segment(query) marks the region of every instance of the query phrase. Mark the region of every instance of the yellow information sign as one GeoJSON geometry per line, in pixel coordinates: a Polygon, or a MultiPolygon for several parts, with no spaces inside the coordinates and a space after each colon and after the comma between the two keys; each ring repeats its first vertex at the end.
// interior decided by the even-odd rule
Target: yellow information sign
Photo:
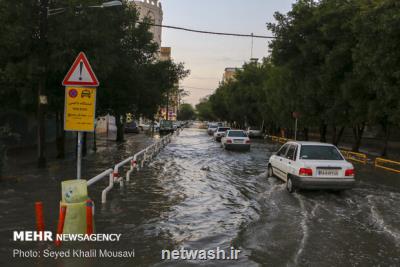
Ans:
{"type": "Polygon", "coordinates": [[[64,124],[64,129],[67,131],[92,132],[95,130],[95,124],[94,126],[95,118],[96,96],[96,88],[74,87],[66,87],[65,94],[65,101],[64,124]]]}

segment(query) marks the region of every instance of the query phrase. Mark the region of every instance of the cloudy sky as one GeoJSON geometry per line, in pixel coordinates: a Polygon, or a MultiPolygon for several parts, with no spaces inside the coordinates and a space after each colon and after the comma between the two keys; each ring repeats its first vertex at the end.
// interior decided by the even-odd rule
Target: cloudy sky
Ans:
{"type": "MultiPolygon", "coordinates": [[[[207,35],[174,30],[164,28],[162,36],[162,46],[172,46],[172,56],[175,62],[184,62],[187,68],[191,70],[191,75],[181,82],[181,87],[190,92],[190,96],[186,97],[184,101],[195,105],[202,97],[212,94],[217,87],[222,78],[225,67],[240,67],[251,58],[251,38],[207,35]]],[[[223,32],[265,35],[272,35],[266,28],[266,22],[273,22],[273,15],[275,11],[286,13],[291,7],[295,0],[162,0],[164,15],[163,24],[201,30],[223,32]]],[[[268,54],[268,39],[254,39],[253,57],[262,58],[268,54]]]]}

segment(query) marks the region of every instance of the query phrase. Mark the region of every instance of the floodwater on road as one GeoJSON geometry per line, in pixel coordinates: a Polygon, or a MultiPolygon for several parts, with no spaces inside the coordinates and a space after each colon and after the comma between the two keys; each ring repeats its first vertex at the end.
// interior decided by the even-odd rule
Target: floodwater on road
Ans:
{"type": "MultiPolygon", "coordinates": [[[[261,140],[253,142],[251,152],[224,151],[204,130],[190,128],[183,131],[143,170],[133,173],[130,182],[121,190],[117,184],[109,194],[107,203],[102,205],[100,201],[101,191],[107,184],[101,183],[89,188],[89,193],[96,203],[96,229],[98,233],[122,233],[122,241],[115,243],[85,243],[84,248],[124,250],[135,250],[135,258],[91,259],[16,259],[9,261],[13,248],[34,249],[53,248],[53,244],[23,243],[11,242],[13,230],[34,230],[35,224],[33,203],[38,200],[44,200],[46,228],[55,231],[60,195],[60,181],[74,172],[73,161],[53,165],[46,171],[37,171],[31,174],[32,178],[18,183],[8,183],[1,185],[0,216],[0,263],[7,262],[4,266],[22,266],[27,264],[41,266],[123,266],[400,266],[400,175],[359,166],[355,167],[358,174],[356,188],[340,193],[321,191],[305,191],[289,194],[280,180],[266,175],[268,159],[278,146],[261,140]],[[212,250],[218,248],[228,251],[233,247],[241,251],[237,260],[190,260],[170,261],[161,259],[161,251],[183,248],[187,249],[212,250]]],[[[87,177],[91,177],[110,167],[143,145],[132,136],[125,144],[104,146],[98,153],[87,156],[85,168],[87,177]]],[[[66,244],[60,249],[67,249],[70,244],[66,244]]]]}

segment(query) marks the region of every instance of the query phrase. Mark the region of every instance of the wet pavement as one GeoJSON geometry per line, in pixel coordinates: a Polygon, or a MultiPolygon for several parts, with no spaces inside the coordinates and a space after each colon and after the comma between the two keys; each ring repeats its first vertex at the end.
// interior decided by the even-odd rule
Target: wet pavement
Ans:
{"type": "MultiPolygon", "coordinates": [[[[48,266],[299,266],[400,266],[400,175],[382,171],[363,166],[357,166],[357,184],[355,189],[339,193],[320,191],[288,194],[282,181],[266,175],[267,161],[272,152],[277,150],[277,145],[260,140],[253,141],[251,152],[225,151],[207,135],[205,130],[187,128],[167,146],[151,163],[138,173],[132,175],[131,182],[121,190],[117,184],[108,196],[108,203],[100,205],[100,194],[106,183],[100,183],[88,189],[96,204],[96,228],[98,233],[122,233],[122,240],[117,243],[79,244],[86,249],[95,248],[126,250],[135,250],[135,259],[63,259],[59,260],[31,259],[19,259],[9,260],[14,248],[33,249],[53,248],[51,243],[17,243],[11,241],[13,230],[34,230],[34,215],[33,202],[43,200],[45,207],[46,228],[55,231],[61,180],[75,175],[73,160],[54,163],[45,171],[36,171],[17,170],[14,176],[23,177],[19,182],[0,183],[0,265],[5,266],[21,266],[25,265],[48,266]],[[215,249],[219,247],[228,251],[232,246],[241,250],[238,261],[161,261],[162,249],[215,249]]],[[[131,136],[127,142],[118,146],[112,143],[100,145],[99,152],[88,156],[85,161],[85,176],[92,177],[155,140],[141,136],[131,136]]],[[[68,244],[61,249],[68,249],[68,244]]]]}

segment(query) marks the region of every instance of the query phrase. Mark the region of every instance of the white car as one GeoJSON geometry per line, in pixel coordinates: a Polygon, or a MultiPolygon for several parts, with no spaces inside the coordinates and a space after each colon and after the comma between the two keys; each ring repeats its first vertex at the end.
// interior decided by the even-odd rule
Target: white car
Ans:
{"type": "Polygon", "coordinates": [[[209,135],[213,135],[218,128],[218,125],[216,124],[209,124],[208,129],[207,131],[209,135]]]}
{"type": "Polygon", "coordinates": [[[346,160],[337,148],[333,145],[324,143],[312,142],[301,142],[296,141],[290,142],[283,145],[276,154],[270,157],[268,165],[268,177],[276,176],[286,182],[286,188],[291,193],[298,189],[327,189],[340,190],[353,188],[355,184],[355,175],[354,166],[346,160]]]}
{"type": "Polygon", "coordinates": [[[146,123],[142,123],[138,125],[138,128],[142,131],[148,131],[150,128],[151,127],[150,124],[146,123]]]}
{"type": "Polygon", "coordinates": [[[250,150],[251,144],[251,142],[249,138],[246,133],[242,130],[228,130],[221,140],[222,147],[227,150],[232,149],[250,150]]]}
{"type": "Polygon", "coordinates": [[[225,135],[226,131],[230,130],[232,128],[228,127],[218,127],[214,134],[214,140],[218,142],[221,142],[222,137],[225,135]]]}
{"type": "Polygon", "coordinates": [[[262,130],[256,127],[248,127],[246,132],[249,137],[252,138],[252,137],[257,138],[261,138],[263,137],[262,130]]]}

